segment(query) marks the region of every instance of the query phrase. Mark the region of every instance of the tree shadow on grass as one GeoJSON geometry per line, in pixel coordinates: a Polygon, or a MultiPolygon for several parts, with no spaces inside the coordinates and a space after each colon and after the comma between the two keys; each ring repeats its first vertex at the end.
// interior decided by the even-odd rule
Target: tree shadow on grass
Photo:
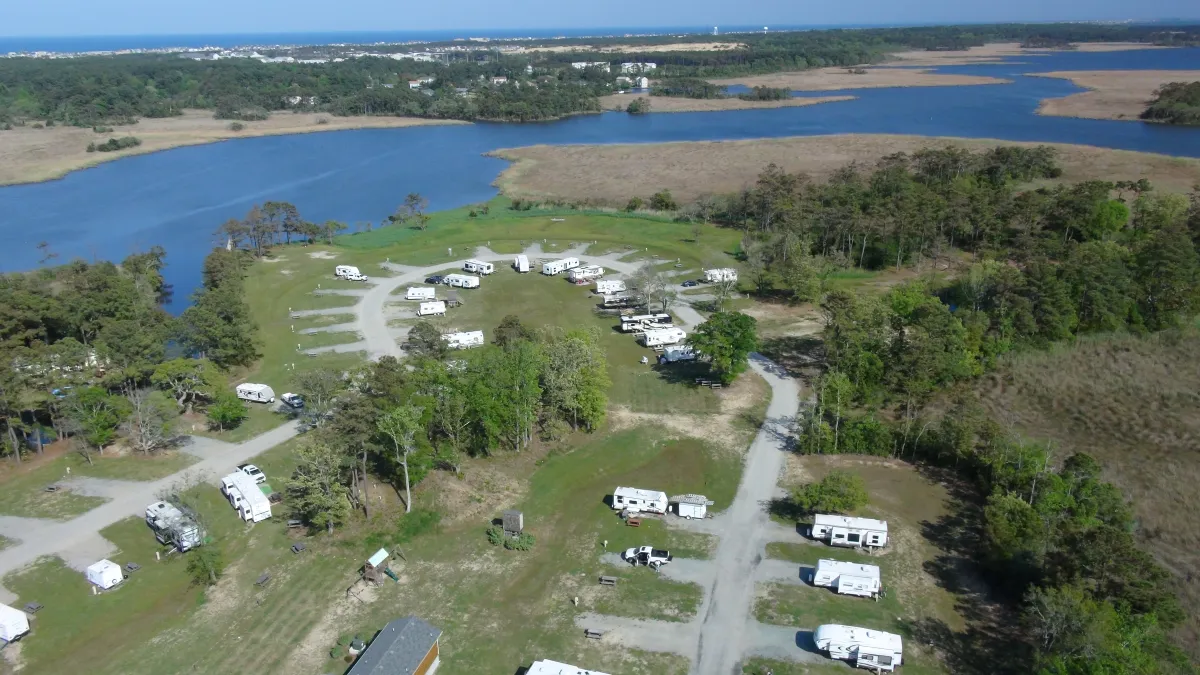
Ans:
{"type": "Polygon", "coordinates": [[[784,336],[762,339],[759,352],[774,362],[795,373],[820,367],[825,358],[824,344],[817,336],[784,336]]]}
{"type": "Polygon", "coordinates": [[[955,631],[942,621],[931,617],[902,622],[902,630],[909,638],[925,647],[931,647],[939,651],[949,672],[964,675],[1027,675],[1032,671],[1032,655],[1029,648],[1012,627],[1000,630],[971,626],[960,632],[955,631]]]}

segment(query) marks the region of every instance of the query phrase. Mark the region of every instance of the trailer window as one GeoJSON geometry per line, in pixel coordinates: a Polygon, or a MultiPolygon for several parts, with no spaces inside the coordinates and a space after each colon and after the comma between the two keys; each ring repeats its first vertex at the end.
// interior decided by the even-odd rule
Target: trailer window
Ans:
{"type": "Polygon", "coordinates": [[[833,535],[835,539],[841,539],[845,538],[845,535],[841,534],[835,534],[833,535]]]}
{"type": "Polygon", "coordinates": [[[848,541],[857,543],[858,542],[859,542],[861,538],[859,534],[850,534],[848,537],[848,541]]]}

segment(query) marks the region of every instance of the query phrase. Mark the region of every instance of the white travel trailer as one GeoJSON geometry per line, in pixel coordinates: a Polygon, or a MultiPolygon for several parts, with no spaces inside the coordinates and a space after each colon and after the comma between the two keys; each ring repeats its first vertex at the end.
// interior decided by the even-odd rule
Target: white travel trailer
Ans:
{"type": "Polygon", "coordinates": [[[817,514],[810,535],[815,539],[822,540],[834,546],[853,547],[885,547],[888,539],[887,522],[873,519],[817,514]]]}
{"type": "Polygon", "coordinates": [[[814,573],[813,586],[831,588],[840,594],[847,594],[862,597],[876,597],[881,589],[880,571],[878,566],[824,559],[820,559],[814,573]]]}
{"type": "Polygon", "coordinates": [[[522,253],[514,258],[513,269],[519,273],[528,273],[530,270],[530,263],[528,257],[522,253]]]}
{"type": "Polygon", "coordinates": [[[624,281],[619,279],[609,280],[599,279],[595,281],[595,293],[603,295],[619,293],[626,290],[626,285],[624,281]]]}
{"type": "Polygon", "coordinates": [[[203,530],[194,519],[170,503],[163,501],[158,501],[146,507],[145,516],[147,524],[154,533],[157,540],[160,544],[173,546],[182,553],[202,545],[205,534],[203,530]]]}
{"type": "Polygon", "coordinates": [[[856,667],[881,672],[892,672],[902,664],[902,638],[898,635],[863,628],[834,624],[820,625],[812,634],[817,648],[828,653],[830,658],[848,661],[856,667]]]}
{"type": "Polygon", "coordinates": [[[25,612],[0,603],[0,642],[9,643],[16,641],[30,631],[28,617],[25,612]]]}
{"type": "Polygon", "coordinates": [[[236,386],[236,394],[239,399],[253,402],[268,403],[274,403],[275,399],[275,394],[272,388],[266,384],[244,383],[236,386]]]}
{"type": "Polygon", "coordinates": [[[254,478],[239,470],[228,475],[223,478],[221,488],[241,519],[248,522],[259,522],[268,519],[272,516],[270,501],[260,488],[254,478]]]}
{"type": "Polygon", "coordinates": [[[696,358],[696,354],[692,347],[687,345],[667,346],[659,357],[659,364],[673,363],[683,361],[694,361],[696,358]]]}
{"type": "Polygon", "coordinates": [[[654,314],[623,316],[621,318],[621,331],[630,333],[639,332],[651,327],[668,328],[672,326],[672,320],[669,314],[654,314]]]}
{"type": "Polygon", "coordinates": [[[677,328],[663,328],[661,329],[648,329],[643,333],[641,340],[644,346],[651,348],[658,346],[663,346],[677,344],[686,339],[687,333],[681,329],[677,328]]]}
{"type": "Polygon", "coordinates": [[[674,511],[678,516],[689,519],[696,518],[706,518],[707,507],[711,506],[715,503],[704,495],[688,494],[672,497],[668,502],[674,506],[674,511]]]}
{"type": "Polygon", "coordinates": [[[412,300],[429,301],[435,299],[436,295],[435,289],[430,287],[409,287],[406,292],[406,300],[412,300]]]}
{"type": "Polygon", "coordinates": [[[463,288],[478,288],[480,285],[480,278],[473,276],[455,274],[451,274],[444,277],[444,283],[452,287],[463,288]]]}
{"type": "Polygon", "coordinates": [[[598,266],[583,266],[569,270],[567,275],[569,280],[574,283],[579,284],[588,282],[603,276],[605,272],[605,268],[598,266]]]}
{"type": "Polygon", "coordinates": [[[420,303],[417,313],[418,316],[429,316],[433,315],[442,316],[446,315],[446,303],[443,301],[435,301],[433,302],[424,302],[420,303]]]}
{"type": "Polygon", "coordinates": [[[123,581],[124,577],[121,567],[114,562],[104,559],[93,564],[86,569],[85,575],[88,581],[103,590],[107,590],[119,584],[123,581]]]}
{"type": "Polygon", "coordinates": [[[494,264],[492,263],[472,259],[465,262],[463,267],[464,271],[485,275],[491,275],[494,271],[494,264]]]}
{"type": "Polygon", "coordinates": [[[449,348],[454,349],[463,349],[480,346],[484,345],[484,335],[482,331],[470,331],[466,332],[459,332],[442,335],[442,339],[446,341],[449,348]]]}
{"type": "Polygon", "coordinates": [[[643,305],[644,301],[640,296],[627,294],[627,293],[608,294],[604,295],[602,301],[602,306],[606,308],[618,308],[637,307],[643,305]]]}
{"type": "Polygon", "coordinates": [[[705,281],[711,283],[723,281],[738,281],[738,275],[737,270],[732,268],[719,268],[715,269],[705,270],[705,281]]]}
{"type": "Polygon", "coordinates": [[[669,502],[665,492],[626,487],[617,487],[613,493],[612,507],[617,510],[625,510],[633,513],[646,512],[662,514],[666,513],[669,502]]]}
{"type": "Polygon", "coordinates": [[[580,261],[576,258],[566,258],[558,260],[543,262],[542,264],[541,274],[552,276],[580,266],[580,261]]]}
{"type": "Polygon", "coordinates": [[[344,278],[361,277],[363,276],[358,268],[354,266],[342,265],[335,266],[335,278],[344,278]]]}
{"type": "Polygon", "coordinates": [[[525,670],[525,675],[606,675],[608,674],[593,670],[581,668],[567,664],[550,660],[542,660],[533,662],[531,666],[525,670]]]}

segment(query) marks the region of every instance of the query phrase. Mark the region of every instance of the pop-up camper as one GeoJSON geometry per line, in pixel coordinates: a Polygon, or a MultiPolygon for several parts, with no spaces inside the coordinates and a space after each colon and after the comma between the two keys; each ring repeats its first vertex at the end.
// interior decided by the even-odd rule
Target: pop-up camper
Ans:
{"type": "Polygon", "coordinates": [[[817,648],[828,653],[831,658],[848,661],[856,667],[881,672],[891,672],[902,664],[902,638],[898,635],[857,627],[834,624],[825,624],[817,627],[812,636],[817,648]]]}
{"type": "Polygon", "coordinates": [[[683,361],[694,361],[696,358],[696,353],[690,345],[675,345],[671,346],[667,346],[659,357],[659,364],[673,363],[683,361]]]}
{"type": "Polygon", "coordinates": [[[880,570],[878,566],[825,559],[820,559],[814,573],[813,586],[832,588],[838,593],[866,597],[875,597],[881,590],[880,570]]]}
{"type": "Polygon", "coordinates": [[[113,562],[106,559],[97,562],[87,568],[85,573],[88,581],[103,590],[109,589],[119,584],[123,581],[124,577],[120,566],[113,562]]]}
{"type": "Polygon", "coordinates": [[[513,269],[519,273],[528,273],[530,270],[530,263],[528,257],[522,253],[514,258],[513,269]]]}

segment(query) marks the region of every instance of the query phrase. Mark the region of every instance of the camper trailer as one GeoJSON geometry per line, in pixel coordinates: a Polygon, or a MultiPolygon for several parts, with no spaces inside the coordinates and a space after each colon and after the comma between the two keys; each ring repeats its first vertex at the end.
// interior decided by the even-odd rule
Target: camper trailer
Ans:
{"type": "Polygon", "coordinates": [[[559,274],[565,271],[579,267],[580,263],[577,258],[565,258],[559,260],[549,261],[542,263],[541,273],[545,275],[552,276],[559,274]]]}
{"type": "Polygon", "coordinates": [[[881,591],[880,571],[878,566],[838,561],[829,559],[820,559],[814,573],[813,586],[831,588],[838,593],[864,597],[876,597],[881,591]]]}
{"type": "Polygon", "coordinates": [[[124,577],[121,567],[114,562],[104,559],[93,564],[86,569],[85,574],[88,581],[102,590],[108,590],[119,584],[123,581],[124,577]]]}
{"type": "Polygon", "coordinates": [[[448,348],[455,349],[463,349],[480,346],[484,345],[484,335],[482,331],[471,331],[467,332],[459,332],[442,335],[442,339],[446,341],[448,348]]]}
{"type": "Polygon", "coordinates": [[[696,358],[696,354],[692,347],[687,345],[666,346],[658,360],[660,364],[666,364],[684,361],[694,361],[696,358]]]}
{"type": "Polygon", "coordinates": [[[688,494],[672,497],[669,501],[676,515],[687,519],[698,518],[704,519],[707,515],[707,507],[714,505],[714,501],[707,499],[705,495],[688,494]]]}
{"type": "Polygon", "coordinates": [[[491,275],[494,271],[494,264],[492,263],[472,259],[465,262],[463,268],[464,271],[483,275],[491,275]]]}
{"type": "Polygon", "coordinates": [[[528,257],[523,254],[518,256],[514,259],[513,266],[514,270],[520,273],[528,273],[530,270],[530,263],[528,257]]]}
{"type": "Polygon", "coordinates": [[[241,471],[236,471],[223,478],[221,488],[241,519],[248,522],[259,522],[272,517],[270,501],[258,486],[253,478],[241,471]]]}
{"type": "Polygon", "coordinates": [[[30,631],[28,617],[25,612],[0,603],[0,643],[11,643],[19,639],[30,631]]]}
{"type": "Polygon", "coordinates": [[[426,287],[411,287],[407,289],[406,296],[406,300],[430,301],[435,299],[436,293],[434,288],[426,287]]]}
{"type": "Polygon", "coordinates": [[[238,398],[247,401],[265,403],[274,403],[275,399],[275,394],[272,388],[266,384],[244,383],[236,386],[236,393],[238,398]]]}
{"type": "Polygon", "coordinates": [[[714,283],[722,281],[732,281],[736,282],[738,278],[737,270],[732,268],[719,268],[713,269],[705,270],[705,281],[709,283],[714,283]]]}
{"type": "Polygon", "coordinates": [[[878,672],[892,672],[902,664],[902,638],[898,635],[857,627],[834,624],[825,624],[817,627],[812,636],[817,648],[828,653],[830,658],[849,661],[853,666],[878,672]]]}
{"type": "Polygon", "coordinates": [[[686,339],[687,333],[680,328],[673,328],[648,329],[642,334],[641,341],[645,347],[651,348],[659,346],[674,345],[686,339]]]}
{"type": "Polygon", "coordinates": [[[363,276],[358,268],[354,266],[342,265],[335,266],[335,277],[345,279],[357,277],[363,277],[363,276]]]}
{"type": "Polygon", "coordinates": [[[160,501],[147,506],[145,513],[146,522],[160,544],[172,546],[182,552],[201,546],[206,534],[193,518],[168,502],[160,501]]]}
{"type": "Polygon", "coordinates": [[[834,546],[853,547],[886,547],[888,536],[886,522],[872,519],[819,514],[815,516],[811,532],[812,538],[824,541],[834,546]]]}
{"type": "Polygon", "coordinates": [[[448,286],[459,288],[478,288],[480,284],[480,280],[478,277],[458,274],[445,275],[444,282],[448,286]]]}
{"type": "Polygon", "coordinates": [[[613,493],[612,507],[617,510],[626,511],[633,513],[645,512],[662,514],[666,513],[668,506],[667,496],[665,492],[626,487],[617,487],[613,493]]]}
{"type": "Polygon", "coordinates": [[[619,293],[626,290],[626,283],[622,280],[609,280],[599,279],[595,281],[595,293],[603,295],[619,293]]]}
{"type": "Polygon", "coordinates": [[[641,296],[624,293],[619,293],[615,294],[603,295],[602,306],[608,309],[613,309],[638,307],[644,304],[644,300],[641,296]]]}
{"type": "Polygon", "coordinates": [[[569,270],[567,276],[569,281],[578,284],[586,283],[603,276],[605,272],[605,268],[598,266],[583,266],[569,270]]]}
{"type": "Polygon", "coordinates": [[[418,316],[432,316],[430,315],[443,316],[446,314],[446,303],[442,301],[435,301],[433,302],[424,302],[420,303],[417,313],[418,316]]]}
{"type": "Polygon", "coordinates": [[[672,320],[669,314],[658,314],[621,316],[621,328],[622,332],[632,333],[643,332],[645,329],[653,327],[660,328],[667,328],[672,327],[672,320]]]}

